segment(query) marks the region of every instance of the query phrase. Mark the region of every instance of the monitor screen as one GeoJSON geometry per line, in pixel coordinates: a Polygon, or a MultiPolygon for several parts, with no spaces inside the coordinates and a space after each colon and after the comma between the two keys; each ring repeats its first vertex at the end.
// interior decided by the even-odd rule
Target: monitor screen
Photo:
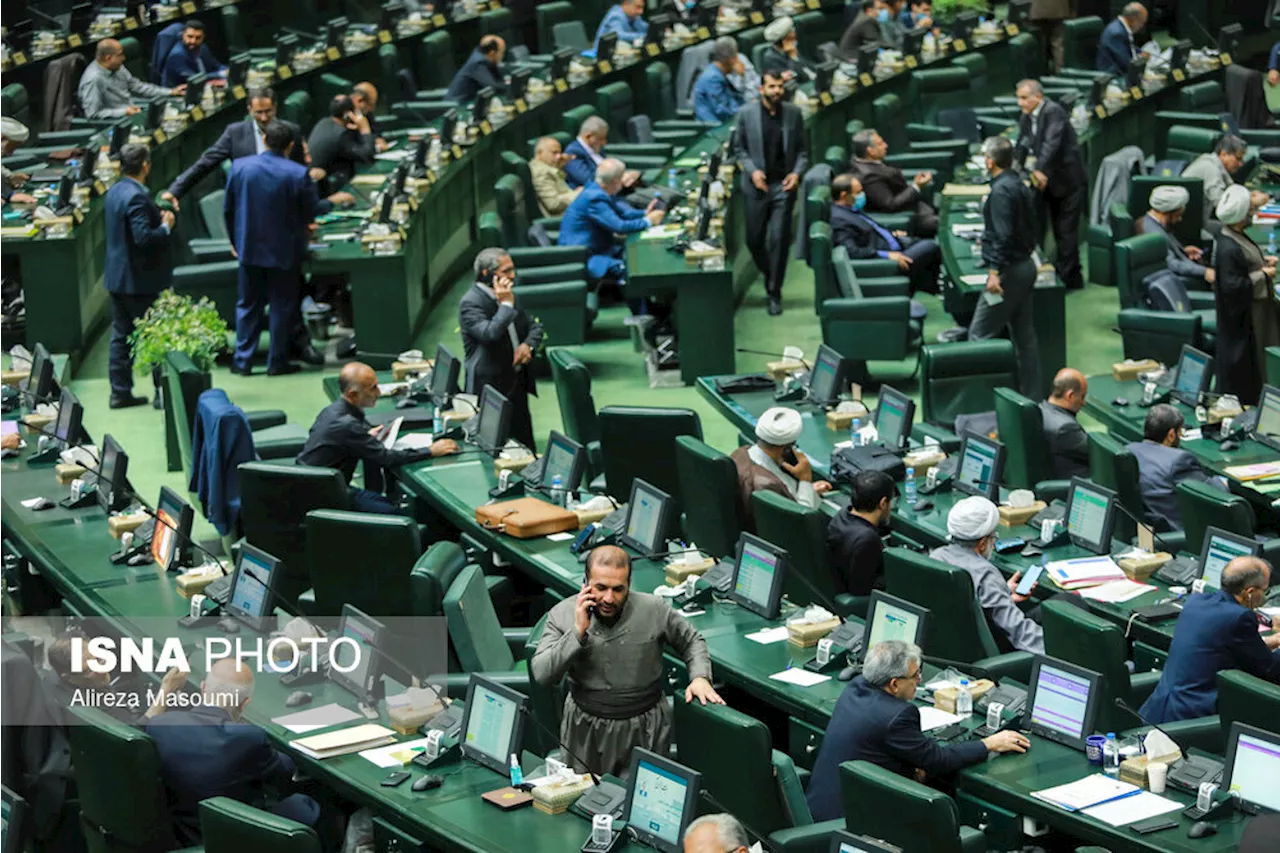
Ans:
{"type": "Polygon", "coordinates": [[[644,554],[651,554],[663,550],[671,503],[671,497],[643,480],[635,479],[632,485],[625,530],[621,542],[644,554]]]}
{"type": "Polygon", "coordinates": [[[586,455],[582,446],[557,431],[552,431],[548,440],[544,468],[540,484],[545,488],[549,488],[554,482],[555,476],[560,475],[563,488],[570,490],[578,489],[586,459],[586,455]]]}
{"type": "Polygon", "coordinates": [[[79,442],[82,422],[83,410],[78,398],[69,390],[64,388],[61,392],[59,407],[54,429],[54,437],[66,448],[79,442]]]}
{"type": "Polygon", "coordinates": [[[434,402],[443,404],[452,397],[456,390],[459,373],[459,361],[445,345],[438,344],[431,376],[430,389],[430,394],[434,402]]]}
{"type": "Polygon", "coordinates": [[[1175,397],[1188,405],[1197,405],[1201,394],[1207,391],[1212,377],[1213,360],[1211,356],[1187,345],[1183,345],[1178,365],[1173,393],[1175,397]]]}
{"type": "Polygon", "coordinates": [[[1240,798],[1242,810],[1253,812],[1263,809],[1274,812],[1280,811],[1280,787],[1276,783],[1280,778],[1280,735],[1235,721],[1229,733],[1223,788],[1240,798]]]}
{"type": "Polygon", "coordinates": [[[1008,23],[1016,25],[1022,25],[1030,20],[1031,0],[1012,0],[1008,5],[1007,17],[1008,23]]]}
{"type": "Polygon", "coordinates": [[[477,430],[476,442],[484,450],[495,454],[505,446],[508,440],[512,414],[511,405],[507,398],[491,386],[485,386],[480,396],[479,424],[477,430]]]}
{"type": "Polygon", "coordinates": [[[695,816],[697,799],[701,785],[701,774],[642,748],[634,748],[632,755],[626,801],[626,821],[642,841],[665,853],[677,853],[681,848],[681,840],[687,826],[695,816]]]}
{"type": "Polygon", "coordinates": [[[192,507],[168,486],[162,486],[156,509],[155,526],[151,541],[151,552],[154,562],[164,570],[177,567],[183,563],[183,556],[189,541],[194,515],[192,507]]]}
{"type": "Polygon", "coordinates": [[[508,773],[510,754],[519,754],[526,699],[522,694],[477,675],[473,675],[469,683],[465,710],[461,728],[463,753],[468,757],[500,773],[508,773]]]}
{"type": "Polygon", "coordinates": [[[1207,585],[1216,589],[1221,587],[1221,577],[1223,570],[1232,559],[1243,556],[1260,555],[1260,545],[1251,538],[1238,536],[1214,527],[1208,527],[1205,531],[1204,543],[1201,556],[1201,575],[1207,585]]]}
{"type": "Polygon", "coordinates": [[[1079,478],[1072,480],[1066,511],[1067,529],[1073,543],[1097,554],[1109,553],[1114,523],[1114,507],[1115,493],[1079,478]]]}
{"type": "Polygon", "coordinates": [[[739,541],[737,559],[733,571],[730,598],[742,606],[768,619],[776,618],[779,613],[786,568],[786,552],[751,534],[743,533],[739,541]]]}
{"type": "Polygon", "coordinates": [[[1039,657],[1033,667],[1030,693],[1027,703],[1030,708],[1030,726],[1036,733],[1056,741],[1083,749],[1085,738],[1093,732],[1100,678],[1098,674],[1052,658],[1039,657]]]}
{"type": "Polygon", "coordinates": [[[1258,417],[1253,434],[1254,438],[1274,448],[1280,449],[1280,388],[1268,385],[1263,388],[1257,409],[1258,417]]]}
{"type": "Polygon", "coordinates": [[[911,432],[914,413],[914,401],[888,386],[882,386],[875,417],[875,424],[880,442],[890,449],[906,449],[911,432]]]}
{"type": "Polygon", "coordinates": [[[329,678],[361,699],[366,699],[375,695],[376,682],[381,678],[381,659],[378,651],[384,626],[350,604],[344,604],[339,631],[339,640],[344,638],[350,642],[332,642],[329,648],[329,678]]]}
{"type": "Polygon", "coordinates": [[[127,455],[115,440],[108,434],[104,436],[98,470],[97,495],[100,506],[108,512],[118,509],[127,496],[126,488],[128,459],[127,455]]]}
{"type": "Polygon", "coordinates": [[[955,478],[955,486],[958,490],[968,494],[984,496],[998,503],[999,493],[999,482],[1002,476],[1004,460],[1004,446],[998,442],[970,432],[964,436],[960,452],[960,457],[955,478]]]}
{"type": "Polygon", "coordinates": [[[928,610],[886,593],[878,590],[872,592],[863,638],[863,656],[881,641],[898,640],[922,646],[928,610]]]}
{"type": "Polygon", "coordinates": [[[268,628],[273,609],[273,578],[279,561],[267,553],[247,544],[242,545],[232,589],[226,608],[229,613],[256,631],[264,631],[268,628]]]}
{"type": "Polygon", "coordinates": [[[824,344],[819,347],[814,365],[810,373],[809,386],[809,400],[818,405],[832,405],[839,396],[841,377],[843,373],[843,360],[838,352],[824,344]]]}
{"type": "Polygon", "coordinates": [[[901,848],[884,842],[853,834],[843,830],[839,830],[832,835],[829,853],[900,853],[901,848]]]}
{"type": "Polygon", "coordinates": [[[54,383],[53,378],[54,365],[50,354],[43,344],[36,343],[32,351],[31,370],[27,385],[28,394],[37,402],[45,402],[51,395],[54,383]]]}

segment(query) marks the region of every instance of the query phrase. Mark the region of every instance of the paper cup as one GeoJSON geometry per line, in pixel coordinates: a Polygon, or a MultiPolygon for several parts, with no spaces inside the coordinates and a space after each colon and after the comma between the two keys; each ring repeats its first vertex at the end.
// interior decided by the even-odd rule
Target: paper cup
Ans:
{"type": "Polygon", "coordinates": [[[1149,789],[1151,793],[1159,794],[1165,792],[1168,766],[1164,763],[1160,762],[1150,762],[1147,766],[1147,777],[1149,789]]]}

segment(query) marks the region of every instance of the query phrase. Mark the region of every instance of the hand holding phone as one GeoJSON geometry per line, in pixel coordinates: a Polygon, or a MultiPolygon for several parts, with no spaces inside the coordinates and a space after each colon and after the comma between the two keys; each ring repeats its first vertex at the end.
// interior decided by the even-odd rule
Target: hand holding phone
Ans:
{"type": "Polygon", "coordinates": [[[1040,564],[1031,567],[1023,574],[1021,579],[1014,590],[1014,595],[1026,597],[1030,595],[1044,569],[1044,565],[1040,564]]]}
{"type": "Polygon", "coordinates": [[[590,625],[591,618],[595,613],[596,599],[588,584],[584,583],[578,595],[575,612],[575,628],[579,638],[584,637],[590,625]]]}

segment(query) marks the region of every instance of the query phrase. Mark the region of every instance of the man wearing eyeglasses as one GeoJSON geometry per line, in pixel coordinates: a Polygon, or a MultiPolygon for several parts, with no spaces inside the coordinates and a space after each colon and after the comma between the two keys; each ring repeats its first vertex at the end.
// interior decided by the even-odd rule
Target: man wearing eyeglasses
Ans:
{"type": "Polygon", "coordinates": [[[833,819],[843,815],[838,769],[844,761],[864,760],[922,782],[928,778],[945,775],[986,760],[989,753],[1024,753],[1030,745],[1026,736],[1017,731],[1002,730],[984,739],[945,746],[922,732],[919,709],[912,703],[922,676],[920,647],[895,639],[877,644],[867,654],[861,674],[848,684],[837,703],[813,769],[807,797],[814,822],[833,819]]]}
{"type": "Polygon", "coordinates": [[[1180,446],[1184,429],[1184,417],[1178,408],[1167,404],[1156,404],[1149,409],[1144,421],[1144,440],[1132,442],[1125,447],[1137,459],[1144,518],[1158,532],[1183,530],[1183,522],[1175,496],[1177,484],[1184,481],[1205,483],[1226,491],[1227,487],[1225,479],[1211,474],[1202,467],[1196,457],[1180,446]]]}

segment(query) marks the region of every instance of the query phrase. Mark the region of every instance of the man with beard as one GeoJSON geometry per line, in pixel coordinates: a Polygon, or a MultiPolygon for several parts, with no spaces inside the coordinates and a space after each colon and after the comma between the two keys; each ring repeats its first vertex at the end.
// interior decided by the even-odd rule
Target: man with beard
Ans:
{"type": "Polygon", "coordinates": [[[690,679],[683,699],[725,704],[711,684],[711,664],[705,640],[678,611],[653,594],[630,591],[631,561],[626,552],[615,546],[601,546],[589,552],[582,591],[552,607],[531,665],[532,677],[542,686],[555,686],[568,674],[569,686],[563,710],[560,735],[577,770],[618,775],[627,768],[633,748],[642,747],[665,756],[672,736],[672,713],[663,695],[663,652],[668,645],[686,662],[690,679]]]}
{"type": "Polygon", "coordinates": [[[887,532],[898,490],[892,478],[882,471],[867,470],[857,473],[852,482],[853,498],[848,511],[837,513],[828,524],[827,546],[830,564],[836,571],[848,594],[865,597],[874,589],[884,589],[883,535],[887,532]]]}

